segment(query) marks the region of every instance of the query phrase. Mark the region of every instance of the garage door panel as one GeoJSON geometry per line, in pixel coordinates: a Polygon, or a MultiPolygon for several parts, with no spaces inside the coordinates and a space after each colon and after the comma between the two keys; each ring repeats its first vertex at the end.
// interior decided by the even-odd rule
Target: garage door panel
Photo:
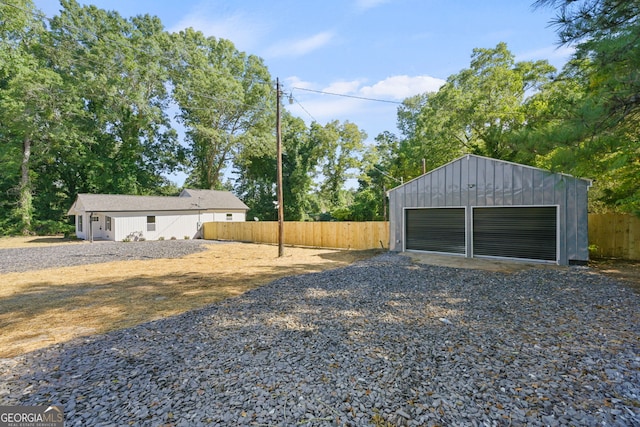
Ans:
{"type": "Polygon", "coordinates": [[[557,261],[557,207],[493,207],[491,208],[474,208],[473,213],[473,256],[490,256],[557,261]]]}
{"type": "Polygon", "coordinates": [[[429,209],[407,209],[405,212],[405,220],[406,228],[405,233],[407,250],[416,250],[460,254],[465,254],[465,208],[431,208],[429,209]]]}

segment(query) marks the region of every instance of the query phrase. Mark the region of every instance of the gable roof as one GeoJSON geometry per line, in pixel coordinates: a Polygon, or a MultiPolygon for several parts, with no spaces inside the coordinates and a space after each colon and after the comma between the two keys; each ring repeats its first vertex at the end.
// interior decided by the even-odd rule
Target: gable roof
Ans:
{"type": "Polygon", "coordinates": [[[250,209],[243,202],[229,191],[184,189],[178,197],[161,196],[116,195],[108,194],[91,194],[83,193],[78,195],[76,200],[69,210],[67,215],[73,215],[80,212],[128,212],[151,211],[194,211],[214,209],[246,210],[250,209]]]}
{"type": "Polygon", "coordinates": [[[192,202],[199,203],[202,208],[209,209],[223,208],[232,209],[243,209],[247,210],[250,208],[232,193],[228,191],[209,190],[185,189],[179,195],[180,198],[191,198],[192,202]]]}
{"type": "Polygon", "coordinates": [[[460,162],[465,159],[472,159],[470,158],[481,159],[493,163],[500,163],[515,166],[520,168],[532,170],[548,174],[560,175],[561,176],[572,179],[585,182],[590,187],[592,183],[592,180],[585,178],[573,177],[575,176],[560,172],[552,172],[547,170],[532,166],[517,163],[504,160],[491,158],[473,154],[466,154],[440,166],[387,191],[387,195],[392,192],[400,189],[423,177],[434,173],[442,169],[449,168],[452,164],[460,162]]]}

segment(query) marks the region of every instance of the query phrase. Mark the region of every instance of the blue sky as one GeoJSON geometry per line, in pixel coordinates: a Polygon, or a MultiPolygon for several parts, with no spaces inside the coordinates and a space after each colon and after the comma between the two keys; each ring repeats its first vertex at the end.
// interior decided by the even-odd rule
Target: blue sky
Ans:
{"type": "MultiPolygon", "coordinates": [[[[556,12],[548,9],[532,9],[533,0],[431,0],[189,0],[79,0],[83,4],[93,4],[103,9],[116,10],[125,17],[148,13],[159,17],[168,31],[177,31],[191,26],[207,35],[231,40],[239,50],[262,57],[274,78],[279,77],[286,93],[291,93],[296,101],[291,105],[285,103],[287,109],[307,121],[315,120],[322,124],[332,120],[351,121],[367,133],[371,142],[381,132],[386,130],[396,133],[396,104],[319,94],[300,89],[308,89],[398,102],[409,96],[437,89],[447,77],[469,66],[473,48],[491,48],[504,41],[519,61],[545,59],[558,68],[562,67],[571,54],[570,48],[558,47],[556,33],[549,23],[556,12]]],[[[36,6],[50,17],[60,9],[57,0],[35,0],[36,6]]]]}

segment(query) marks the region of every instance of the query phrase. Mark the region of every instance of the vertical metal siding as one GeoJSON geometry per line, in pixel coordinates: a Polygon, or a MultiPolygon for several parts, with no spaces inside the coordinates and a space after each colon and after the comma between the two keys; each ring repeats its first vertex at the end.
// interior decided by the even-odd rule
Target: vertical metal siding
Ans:
{"type": "MultiPolygon", "coordinates": [[[[508,206],[559,205],[558,223],[560,236],[560,263],[564,264],[571,260],[588,260],[587,211],[587,181],[526,166],[472,155],[467,155],[417,178],[389,192],[389,205],[391,250],[403,250],[404,218],[403,209],[407,207],[508,206]]],[[[469,236],[468,240],[469,248],[471,244],[469,236]]]]}
{"type": "Polygon", "coordinates": [[[460,166],[460,205],[465,206],[469,205],[469,177],[468,160],[463,162],[457,162],[460,166]]]}
{"type": "Polygon", "coordinates": [[[514,197],[513,193],[514,183],[514,173],[513,168],[508,168],[504,164],[502,173],[503,179],[503,205],[509,206],[514,204],[514,197]]]}
{"type": "Polygon", "coordinates": [[[451,200],[451,205],[461,205],[461,196],[460,192],[462,183],[461,176],[461,162],[457,162],[452,165],[452,174],[450,182],[450,186],[451,200]]]}
{"type": "Polygon", "coordinates": [[[577,239],[575,251],[576,252],[568,253],[569,258],[569,262],[574,261],[584,261],[589,259],[588,218],[588,192],[589,184],[583,180],[576,180],[577,191],[576,208],[576,216],[573,222],[574,224],[578,224],[577,228],[577,239]],[[586,207],[583,209],[580,207],[586,207]]]}

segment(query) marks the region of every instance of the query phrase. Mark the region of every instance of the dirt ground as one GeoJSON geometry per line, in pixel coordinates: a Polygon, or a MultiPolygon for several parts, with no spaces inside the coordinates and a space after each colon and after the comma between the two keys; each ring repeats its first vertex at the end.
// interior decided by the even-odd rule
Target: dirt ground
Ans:
{"type": "Polygon", "coordinates": [[[613,259],[598,259],[590,261],[590,266],[602,273],[613,277],[632,287],[636,292],[640,293],[640,261],[613,259]]]}
{"type": "MultiPolygon", "coordinates": [[[[337,268],[374,255],[380,251],[344,251],[325,249],[285,248],[285,257],[277,258],[277,246],[234,243],[222,245],[212,245],[205,251],[177,259],[122,261],[19,273],[0,274],[0,357],[11,357],[77,337],[103,333],[200,308],[223,299],[236,296],[281,277],[337,268]]],[[[78,244],[57,238],[15,239],[13,243],[4,237],[0,242],[0,248],[53,244],[78,244]]]]}

